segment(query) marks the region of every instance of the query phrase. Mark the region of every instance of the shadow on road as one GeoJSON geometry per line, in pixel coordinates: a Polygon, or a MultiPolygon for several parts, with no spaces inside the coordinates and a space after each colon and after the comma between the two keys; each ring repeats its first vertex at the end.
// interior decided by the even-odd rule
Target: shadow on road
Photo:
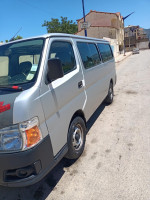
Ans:
{"type": "Polygon", "coordinates": [[[102,103],[97,109],[94,113],[90,118],[87,123],[87,131],[89,131],[97,119],[103,111],[106,105],[107,107],[107,104],[103,103],[102,103]]]}
{"type": "MultiPolygon", "coordinates": [[[[64,158],[63,158],[55,168],[42,180],[38,183],[31,186],[26,187],[22,188],[9,188],[0,186],[0,200],[45,200],[50,194],[56,188],[58,183],[61,179],[65,173],[64,168],[68,168],[69,167],[77,161],[75,160],[68,160],[64,158]]],[[[87,124],[87,131],[89,131],[93,125],[104,109],[107,105],[103,103],[104,104],[101,104],[89,120],[87,124]]],[[[66,184],[65,182],[64,185],[66,184]]]]}
{"type": "Polygon", "coordinates": [[[42,180],[36,184],[35,184],[31,186],[20,188],[9,188],[0,186],[0,200],[45,200],[47,197],[51,192],[51,191],[55,189],[55,187],[64,174],[65,173],[64,168],[67,168],[71,166],[75,161],[73,160],[68,160],[64,158],[63,158],[57,166],[42,180]]]}

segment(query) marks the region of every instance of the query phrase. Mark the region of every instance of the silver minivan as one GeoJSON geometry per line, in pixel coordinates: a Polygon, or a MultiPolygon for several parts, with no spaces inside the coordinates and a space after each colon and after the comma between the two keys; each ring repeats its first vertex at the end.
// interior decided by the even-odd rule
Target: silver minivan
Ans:
{"type": "Polygon", "coordinates": [[[93,38],[88,38],[65,34],[47,34],[47,35],[11,42],[0,46],[0,164],[0,185],[16,187],[30,185],[35,183],[42,179],[64,156],[70,159],[77,159],[82,153],[84,149],[86,138],[86,125],[88,120],[100,104],[105,100],[106,103],[111,104],[113,100],[113,88],[116,83],[116,75],[114,57],[110,46],[108,42],[104,40],[93,38]]]}

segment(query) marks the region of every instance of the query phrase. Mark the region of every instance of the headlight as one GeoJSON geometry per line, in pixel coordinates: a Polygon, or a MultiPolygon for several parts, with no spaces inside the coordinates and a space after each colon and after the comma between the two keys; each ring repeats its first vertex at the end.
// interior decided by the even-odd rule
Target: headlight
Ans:
{"type": "Polygon", "coordinates": [[[8,127],[0,130],[0,151],[12,151],[21,150],[22,148],[23,143],[21,133],[20,134],[19,129],[17,125],[13,125],[15,126],[8,127]]]}
{"type": "Polygon", "coordinates": [[[0,130],[0,150],[1,152],[16,151],[25,150],[35,146],[37,144],[42,140],[42,136],[41,132],[39,128],[39,121],[37,117],[35,117],[30,120],[19,124],[20,125],[14,125],[0,130]]]}

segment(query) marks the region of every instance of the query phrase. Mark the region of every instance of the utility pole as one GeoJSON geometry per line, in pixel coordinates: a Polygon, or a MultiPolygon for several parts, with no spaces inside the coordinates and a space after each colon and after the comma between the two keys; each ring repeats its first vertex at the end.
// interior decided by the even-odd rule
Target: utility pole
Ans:
{"type": "MultiPolygon", "coordinates": [[[[85,11],[84,4],[84,0],[82,0],[83,13],[84,23],[85,21],[85,11]]],[[[84,33],[85,31],[85,37],[87,37],[87,30],[85,28],[84,33]]]]}
{"type": "MultiPolygon", "coordinates": [[[[131,13],[125,17],[123,17],[123,23],[124,25],[124,20],[134,13],[133,11],[132,13],[131,13]]],[[[124,33],[124,57],[125,55],[125,31],[124,33]]]]}

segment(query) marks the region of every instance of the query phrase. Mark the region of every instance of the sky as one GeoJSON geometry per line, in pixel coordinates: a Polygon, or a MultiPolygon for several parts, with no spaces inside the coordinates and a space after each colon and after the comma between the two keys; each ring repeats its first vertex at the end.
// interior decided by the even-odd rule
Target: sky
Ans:
{"type": "MultiPolygon", "coordinates": [[[[0,42],[11,39],[17,32],[19,30],[21,31],[16,35],[20,35],[24,38],[45,34],[47,33],[46,27],[41,27],[45,20],[49,21],[53,18],[68,17],[69,20],[73,20],[75,23],[77,19],[83,18],[82,0],[72,0],[74,1],[68,0],[0,0],[0,42]]],[[[133,12],[135,13],[125,20],[125,26],[132,25],[138,25],[146,29],[150,28],[150,0],[91,0],[84,0],[85,8],[86,15],[90,10],[94,10],[104,12],[120,12],[123,17],[124,17],[133,12]]]]}

